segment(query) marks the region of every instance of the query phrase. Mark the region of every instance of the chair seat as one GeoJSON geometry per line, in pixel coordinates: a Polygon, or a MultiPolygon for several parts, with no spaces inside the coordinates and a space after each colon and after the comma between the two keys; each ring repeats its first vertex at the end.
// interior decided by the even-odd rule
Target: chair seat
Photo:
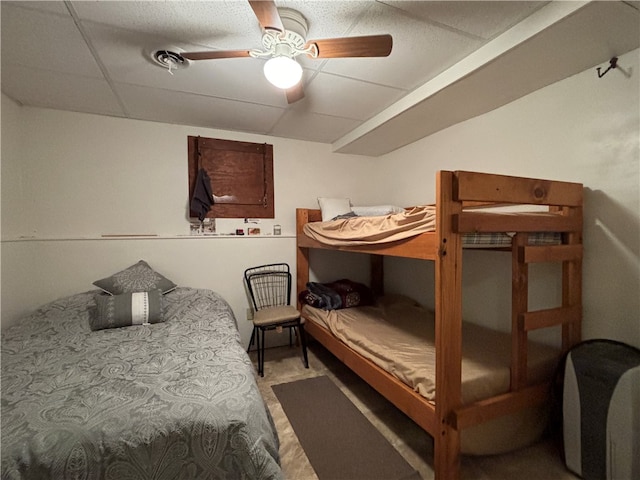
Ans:
{"type": "MultiPolygon", "coordinates": [[[[257,326],[262,326],[275,325],[292,321],[300,318],[300,313],[296,308],[291,305],[284,305],[282,306],[277,306],[260,309],[254,313],[253,323],[257,326]]],[[[303,323],[304,319],[301,319],[301,323],[303,323]]]]}

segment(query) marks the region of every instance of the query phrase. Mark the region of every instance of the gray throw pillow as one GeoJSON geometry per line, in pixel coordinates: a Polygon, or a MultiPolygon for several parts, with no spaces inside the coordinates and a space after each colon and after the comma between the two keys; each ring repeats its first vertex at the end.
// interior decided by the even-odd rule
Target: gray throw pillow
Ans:
{"type": "Polygon", "coordinates": [[[140,261],[124,270],[103,279],[98,280],[92,283],[107,293],[114,295],[126,293],[149,291],[155,289],[159,289],[164,294],[175,289],[177,285],[173,282],[152,269],[144,260],[140,261]]]}
{"type": "Polygon", "coordinates": [[[95,299],[97,307],[94,314],[89,316],[89,322],[91,330],[96,330],[146,324],[158,323],[164,321],[162,307],[162,292],[158,289],[146,292],[135,292],[116,295],[96,295],[95,299]]]}

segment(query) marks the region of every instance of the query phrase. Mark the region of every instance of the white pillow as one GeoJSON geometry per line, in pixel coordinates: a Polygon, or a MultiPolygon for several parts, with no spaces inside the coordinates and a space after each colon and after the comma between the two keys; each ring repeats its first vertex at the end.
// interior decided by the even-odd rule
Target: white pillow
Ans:
{"type": "Polygon", "coordinates": [[[322,215],[322,221],[328,221],[340,215],[351,213],[351,206],[349,198],[338,198],[318,197],[318,203],[320,207],[322,215]]]}
{"type": "Polygon", "coordinates": [[[390,205],[380,205],[378,206],[353,206],[352,210],[356,215],[361,216],[383,216],[385,215],[403,212],[405,209],[401,207],[390,205]]]}

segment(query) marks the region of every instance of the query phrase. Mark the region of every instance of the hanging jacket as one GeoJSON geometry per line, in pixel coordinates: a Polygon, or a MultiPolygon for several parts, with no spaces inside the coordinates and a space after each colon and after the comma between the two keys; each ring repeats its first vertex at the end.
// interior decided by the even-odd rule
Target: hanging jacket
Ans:
{"type": "Polygon", "coordinates": [[[206,171],[201,167],[198,172],[190,205],[190,210],[198,215],[199,220],[203,221],[214,202],[213,199],[210,179],[206,171]]]}

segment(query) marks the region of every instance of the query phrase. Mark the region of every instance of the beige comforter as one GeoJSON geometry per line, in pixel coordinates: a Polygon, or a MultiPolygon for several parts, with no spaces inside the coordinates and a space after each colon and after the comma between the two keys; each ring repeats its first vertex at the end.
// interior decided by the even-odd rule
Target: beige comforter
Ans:
{"type": "Polygon", "coordinates": [[[399,213],[373,217],[353,217],[322,222],[313,222],[304,225],[304,234],[327,245],[367,245],[385,242],[391,242],[408,238],[422,233],[435,231],[436,221],[436,212],[434,206],[417,206],[399,213]]]}
{"type": "MultiPolygon", "coordinates": [[[[403,240],[427,232],[434,232],[436,225],[436,211],[434,205],[414,207],[399,213],[382,216],[372,216],[350,217],[322,222],[312,222],[304,225],[303,230],[306,235],[326,245],[339,246],[354,246],[378,244],[403,240]]],[[[464,234],[462,240],[464,248],[499,248],[511,245],[513,233],[501,232],[476,232],[464,234]]],[[[562,243],[561,234],[556,232],[531,232],[528,236],[528,245],[556,245],[562,243]]],[[[516,216],[525,212],[505,212],[501,214],[516,216]]]]}
{"type": "MultiPolygon", "coordinates": [[[[356,351],[396,377],[429,400],[436,401],[435,378],[434,315],[409,298],[400,296],[388,296],[381,299],[373,306],[327,311],[305,306],[303,311],[304,317],[323,325],[337,337],[356,351]]],[[[510,380],[510,335],[469,323],[463,323],[462,399],[465,404],[508,391],[510,380]]],[[[557,358],[558,351],[551,347],[530,342],[528,351],[529,357],[529,376],[533,381],[551,377],[557,358]]]]}

